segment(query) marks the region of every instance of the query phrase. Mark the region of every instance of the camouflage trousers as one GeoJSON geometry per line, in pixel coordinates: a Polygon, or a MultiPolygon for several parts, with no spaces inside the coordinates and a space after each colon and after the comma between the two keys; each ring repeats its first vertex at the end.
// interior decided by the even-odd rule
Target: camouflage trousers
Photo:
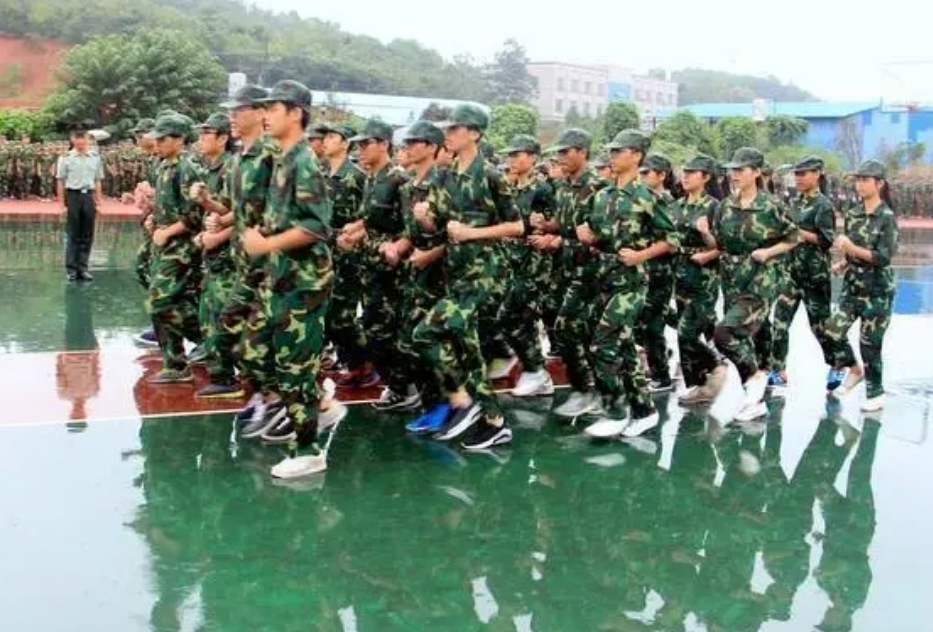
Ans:
{"type": "Polygon", "coordinates": [[[358,306],[362,303],[364,295],[362,263],[358,253],[336,251],[335,264],[336,280],[327,316],[326,329],[327,339],[336,346],[340,360],[345,363],[350,370],[358,369],[366,360],[366,352],[367,340],[363,326],[358,316],[358,306]]]}
{"type": "Polygon", "coordinates": [[[599,306],[600,313],[593,334],[590,349],[596,388],[607,402],[614,403],[620,396],[624,396],[633,418],[645,417],[653,413],[656,409],[648,389],[647,379],[641,366],[635,344],[635,326],[646,304],[648,288],[635,286],[604,294],[599,306]]]}
{"type": "Polygon", "coordinates": [[[598,282],[592,281],[583,281],[575,279],[569,285],[555,324],[555,335],[557,350],[565,365],[569,383],[573,390],[579,392],[587,392],[592,388],[593,382],[592,357],[590,353],[590,343],[593,335],[594,319],[599,317],[596,311],[599,300],[598,282]]]}
{"type": "Polygon", "coordinates": [[[498,402],[486,378],[485,364],[482,356],[478,332],[479,308],[487,299],[482,287],[464,287],[448,288],[446,295],[431,307],[426,315],[415,328],[412,334],[412,345],[416,352],[430,364],[436,377],[447,393],[453,393],[464,387],[489,415],[498,416],[502,413],[498,402]]]}
{"type": "Polygon", "coordinates": [[[199,292],[201,280],[200,259],[194,256],[189,248],[170,243],[166,249],[154,248],[150,276],[149,294],[147,306],[162,353],[164,369],[182,370],[188,365],[183,345],[185,338],[198,345],[203,339],[198,317],[199,292]]]}
{"type": "MultiPolygon", "coordinates": [[[[404,298],[400,315],[400,324],[397,348],[398,352],[394,367],[394,378],[397,383],[416,386],[420,392],[423,404],[427,409],[443,400],[443,387],[431,364],[419,353],[414,340],[415,329],[428,315],[432,309],[444,296],[443,284],[426,282],[432,271],[425,270],[414,274],[412,281],[404,286],[404,298]]],[[[442,266],[443,262],[437,262],[433,266],[442,266]]]]}
{"type": "Polygon", "coordinates": [[[848,331],[856,321],[860,319],[859,341],[860,349],[865,371],[866,393],[869,398],[884,394],[883,379],[883,365],[882,350],[884,337],[890,324],[894,297],[893,287],[874,292],[863,292],[853,291],[845,281],[840,299],[838,311],[830,317],[825,328],[825,354],[830,360],[831,365],[837,368],[852,367],[857,363],[852,347],[848,340],[848,331]]]}
{"type": "Polygon", "coordinates": [[[674,282],[672,265],[666,260],[647,265],[649,272],[649,284],[643,311],[638,318],[635,333],[636,342],[645,349],[651,378],[660,382],[667,382],[671,381],[667,343],[665,336],[665,328],[670,318],[671,308],[670,304],[673,294],[674,282]]]}
{"type": "Polygon", "coordinates": [[[674,292],[678,318],[677,328],[681,367],[685,383],[688,388],[705,384],[706,376],[719,364],[717,355],[711,347],[716,320],[716,304],[719,292],[719,276],[715,266],[699,266],[689,261],[679,261],[675,269],[675,287],[674,292]]]}
{"type": "Polygon", "coordinates": [[[543,319],[543,305],[547,291],[548,278],[544,266],[548,261],[542,253],[531,253],[518,265],[514,266],[511,282],[507,287],[505,299],[499,306],[497,318],[498,329],[503,335],[507,344],[516,354],[522,364],[524,372],[534,372],[544,368],[544,360],[537,322],[543,319]]]}
{"type": "Polygon", "coordinates": [[[137,250],[135,260],[135,276],[137,281],[142,288],[148,290],[150,282],[150,275],[152,251],[152,242],[147,239],[137,250]]]}
{"type": "Polygon", "coordinates": [[[213,384],[232,384],[235,379],[235,363],[231,354],[222,354],[218,352],[218,342],[222,339],[221,316],[234,288],[236,276],[236,269],[231,267],[223,269],[208,270],[205,274],[199,309],[199,318],[204,338],[205,350],[207,354],[207,370],[213,384]]]}
{"type": "Polygon", "coordinates": [[[271,389],[281,397],[287,408],[289,417],[296,428],[297,438],[290,448],[315,444],[321,391],[318,381],[324,344],[325,322],[330,290],[312,291],[297,289],[286,292],[275,291],[266,280],[258,289],[258,309],[253,310],[246,325],[246,342],[244,350],[244,361],[255,367],[264,367],[269,373],[258,377],[261,383],[275,386],[271,389]]]}
{"type": "Polygon", "coordinates": [[[363,300],[363,311],[362,328],[366,339],[365,358],[373,363],[384,383],[395,392],[403,392],[407,385],[395,382],[392,376],[399,331],[400,316],[399,312],[403,298],[402,290],[404,279],[401,269],[389,267],[382,261],[378,263],[368,262],[363,300]]]}
{"type": "MultiPolygon", "coordinates": [[[[716,325],[713,335],[716,347],[722,354],[736,366],[743,383],[759,371],[762,360],[756,347],[756,337],[767,320],[772,306],[761,296],[749,293],[725,295],[725,312],[722,320],[716,325]]],[[[709,356],[703,361],[710,362],[709,356]]]]}
{"type": "MultiPolygon", "coordinates": [[[[799,306],[803,304],[807,314],[811,330],[823,349],[825,348],[824,335],[826,323],[831,315],[831,282],[828,276],[824,278],[808,280],[790,278],[787,285],[781,291],[776,300],[774,309],[770,355],[770,368],[775,371],[785,371],[789,344],[789,330],[799,306]]],[[[831,359],[826,357],[827,363],[831,363],[831,359]]]]}
{"type": "Polygon", "coordinates": [[[560,258],[551,253],[545,253],[550,259],[550,264],[547,269],[547,275],[542,281],[542,320],[551,348],[551,353],[556,353],[557,349],[556,324],[559,313],[569,289],[570,277],[565,266],[560,258]]]}
{"type": "Polygon", "coordinates": [[[246,328],[252,314],[259,312],[262,307],[258,290],[265,276],[262,269],[248,268],[237,270],[225,303],[217,318],[218,325],[214,347],[217,363],[222,366],[233,366],[240,369],[241,381],[254,392],[272,393],[275,389],[264,380],[273,374],[271,357],[257,352],[248,353],[250,341],[260,339],[255,333],[252,339],[246,338],[246,328]]]}
{"type": "Polygon", "coordinates": [[[512,353],[508,342],[506,333],[502,328],[499,320],[500,310],[508,295],[511,282],[511,268],[501,250],[497,250],[496,256],[501,258],[498,267],[502,274],[499,278],[491,279],[486,293],[484,302],[479,306],[478,323],[479,338],[484,362],[489,363],[496,359],[505,359],[510,357],[512,353]]]}

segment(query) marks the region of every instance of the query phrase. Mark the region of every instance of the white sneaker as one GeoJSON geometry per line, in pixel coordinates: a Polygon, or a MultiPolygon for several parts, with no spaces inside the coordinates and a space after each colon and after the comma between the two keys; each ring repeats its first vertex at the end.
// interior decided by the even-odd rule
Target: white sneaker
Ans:
{"type": "Polygon", "coordinates": [[[507,378],[518,364],[518,359],[514,355],[511,358],[505,359],[496,358],[489,365],[487,369],[487,378],[490,380],[497,380],[507,378]]]}
{"type": "Polygon", "coordinates": [[[603,439],[621,436],[631,422],[628,417],[621,419],[601,419],[592,424],[584,429],[584,433],[594,438],[599,438],[603,439]]]}
{"type": "Polygon", "coordinates": [[[886,398],[884,394],[872,398],[868,398],[863,404],[861,408],[862,412],[876,412],[882,410],[885,406],[886,402],[886,398]]]}
{"type": "Polygon", "coordinates": [[[759,371],[747,380],[744,386],[746,394],[744,401],[744,407],[749,407],[763,401],[767,389],[768,379],[766,372],[759,371]]]}
{"type": "Polygon", "coordinates": [[[832,392],[838,398],[842,398],[851,394],[864,379],[864,370],[858,371],[849,370],[845,380],[841,387],[832,392]]]}
{"type": "Polygon", "coordinates": [[[588,393],[572,392],[567,401],[555,409],[554,414],[564,417],[573,418],[599,410],[601,405],[599,396],[595,393],[588,393]]]}
{"type": "Polygon", "coordinates": [[[554,385],[551,376],[544,368],[536,372],[526,372],[522,374],[511,394],[516,397],[546,396],[554,393],[554,385]]]}
{"type": "Polygon", "coordinates": [[[746,403],[736,415],[735,420],[741,422],[749,422],[768,415],[768,409],[764,401],[760,401],[756,403],[746,403]]]}
{"type": "Polygon", "coordinates": [[[318,433],[322,432],[335,425],[346,417],[348,413],[348,409],[346,405],[341,402],[334,400],[327,410],[320,411],[318,418],[318,433]]]}
{"type": "Polygon", "coordinates": [[[271,475],[276,478],[287,479],[296,478],[322,472],[327,470],[326,455],[323,453],[316,455],[302,456],[291,458],[286,458],[271,468],[271,475]]]}
{"type": "Polygon", "coordinates": [[[659,412],[655,412],[645,417],[632,420],[630,424],[623,431],[623,436],[628,438],[637,437],[654,428],[659,425],[659,412]]]}

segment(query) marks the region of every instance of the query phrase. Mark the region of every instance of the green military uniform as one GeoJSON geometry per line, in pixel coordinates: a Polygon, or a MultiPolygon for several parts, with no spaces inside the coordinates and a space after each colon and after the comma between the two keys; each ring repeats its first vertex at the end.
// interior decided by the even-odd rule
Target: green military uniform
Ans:
{"type": "MultiPolygon", "coordinates": [[[[304,136],[297,144],[276,157],[260,229],[267,238],[298,228],[315,237],[311,244],[283,252],[274,251],[262,259],[263,275],[258,291],[260,309],[252,315],[247,330],[248,342],[246,354],[271,357],[273,374],[266,377],[262,382],[275,385],[287,408],[289,418],[295,427],[296,437],[290,444],[290,449],[312,445],[316,441],[318,410],[321,394],[318,381],[324,344],[325,318],[335,277],[330,249],[327,243],[331,234],[332,209],[323,175],[307,140],[304,136]]],[[[311,92],[295,81],[281,81],[274,86],[266,103],[280,102],[310,110],[311,92]]]]}
{"type": "MultiPolygon", "coordinates": [[[[595,196],[592,213],[585,220],[596,235],[596,245],[605,263],[599,274],[600,295],[594,315],[597,322],[590,346],[596,387],[611,417],[622,395],[633,419],[642,419],[654,413],[656,409],[647,388],[647,381],[636,353],[634,329],[646,302],[651,280],[645,265],[627,266],[616,255],[621,249],[643,250],[661,240],[677,247],[678,236],[668,214],[667,205],[659,204],[657,198],[638,178],[620,188],[613,182],[595,196]]],[[[648,147],[648,139],[637,130],[623,130],[606,147],[612,151],[634,149],[644,153],[648,147]]]]}
{"type": "MultiPolygon", "coordinates": [[[[678,340],[682,373],[687,388],[704,384],[709,373],[719,364],[714,357],[708,353],[716,320],[716,306],[720,287],[718,262],[714,260],[704,265],[692,261],[691,257],[709,250],[697,228],[697,221],[705,217],[712,224],[719,202],[705,192],[696,197],[687,197],[680,200],[671,208],[671,218],[680,237],[680,249],[674,259],[674,294],[678,317],[678,340]]],[[[714,177],[715,163],[711,158],[699,156],[684,165],[684,171],[701,171],[714,177]]]]}
{"type": "MultiPolygon", "coordinates": [[[[635,334],[637,343],[645,349],[651,380],[660,386],[667,387],[671,384],[668,350],[665,335],[665,326],[670,319],[671,301],[673,294],[673,255],[663,255],[646,262],[645,266],[649,279],[649,284],[644,307],[638,319],[635,334]]],[[[649,154],[645,160],[641,169],[665,173],[670,173],[672,169],[671,160],[660,154],[649,154]]],[[[656,206],[664,208],[663,214],[668,216],[675,201],[670,191],[666,190],[660,193],[654,193],[656,198],[656,206]]]]}
{"type": "MultiPolygon", "coordinates": [[[[826,352],[835,368],[848,368],[856,365],[856,358],[847,337],[849,329],[860,318],[860,349],[865,368],[866,390],[869,399],[884,394],[882,349],[884,336],[890,324],[896,285],[892,263],[898,248],[899,230],[893,210],[884,203],[869,213],[861,202],[846,213],[843,233],[856,246],[872,251],[872,261],[868,262],[852,256],[848,256],[838,310],[828,321],[825,332],[826,352]]],[[[854,175],[859,177],[886,178],[885,166],[875,159],[862,164],[854,175]]]]}
{"type": "MultiPolygon", "coordinates": [[[[834,213],[830,200],[816,188],[811,194],[798,193],[792,203],[792,219],[799,229],[815,233],[818,239],[817,245],[802,241],[796,248],[787,255],[787,275],[786,282],[776,301],[773,320],[770,368],[777,373],[785,370],[789,341],[789,330],[799,305],[803,302],[814,335],[823,347],[823,330],[831,312],[830,249],[832,245],[835,225],[834,213]]],[[[795,165],[794,171],[822,171],[823,161],[816,157],[806,157],[795,165]]]]}
{"type": "MultiPolygon", "coordinates": [[[[507,343],[516,353],[526,373],[536,372],[544,367],[544,359],[537,327],[538,321],[543,319],[543,302],[548,290],[552,256],[534,249],[523,239],[504,244],[512,274],[511,282],[507,289],[506,298],[500,305],[497,318],[498,328],[504,335],[507,343]]],[[[550,183],[539,180],[532,171],[524,182],[517,182],[514,187],[517,206],[526,225],[526,232],[530,232],[530,217],[532,213],[539,213],[549,220],[553,218],[556,204],[554,190],[550,183]]],[[[521,152],[536,155],[540,154],[540,145],[532,136],[520,135],[512,139],[506,153],[510,155],[521,152]]]]}
{"type": "MultiPolygon", "coordinates": [[[[742,208],[738,192],[722,201],[711,228],[722,254],[720,265],[725,314],[715,328],[714,337],[717,349],[736,366],[743,383],[757,373],[762,364],[755,347],[755,336],[769,315],[779,288],[777,279],[779,260],[773,258],[763,263],[758,262],[751,256],[754,251],[784,242],[797,242],[797,230],[771,194],[761,190],[749,208],[742,208]]],[[[749,148],[739,149],[729,168],[754,167],[760,168],[763,161],[760,151],[749,148]]]]}
{"type": "MultiPolygon", "coordinates": [[[[402,302],[402,288],[405,282],[404,269],[388,265],[378,251],[380,244],[397,241],[405,231],[401,189],[410,178],[404,170],[389,163],[377,172],[367,174],[361,204],[367,237],[361,248],[361,257],[364,273],[363,318],[362,326],[367,342],[366,356],[375,366],[384,383],[394,392],[404,392],[407,385],[396,382],[390,373],[395,361],[394,353],[397,346],[400,307],[402,302]]],[[[368,122],[362,133],[352,138],[353,143],[374,140],[392,142],[392,127],[376,119],[368,122]]]]}
{"type": "MultiPolygon", "coordinates": [[[[267,136],[262,136],[232,157],[228,170],[222,203],[233,213],[233,231],[230,242],[236,269],[235,279],[227,302],[218,318],[220,327],[214,350],[220,364],[227,366],[234,364],[241,368],[241,380],[255,392],[269,390],[272,385],[262,381],[272,377],[271,358],[257,350],[250,350],[249,343],[244,337],[248,319],[258,311],[260,303],[257,290],[264,277],[262,263],[250,259],[243,249],[241,239],[247,228],[261,226],[272,175],[273,164],[280,152],[278,145],[267,136]]],[[[259,107],[262,99],[269,95],[265,89],[250,84],[239,89],[232,102],[223,104],[230,108],[259,107]]]]}
{"type": "MultiPolygon", "coordinates": [[[[149,274],[151,266],[151,253],[152,243],[147,232],[144,241],[137,251],[135,259],[135,277],[142,288],[148,291],[150,279],[149,274]]],[[[143,157],[144,171],[139,182],[147,182],[154,190],[157,182],[160,162],[160,158],[153,155],[143,157]]],[[[155,119],[141,119],[133,129],[134,134],[138,136],[150,133],[154,127],[155,119]]],[[[141,226],[150,213],[145,213],[140,221],[141,226]]]]}
{"type": "MultiPolygon", "coordinates": [[[[366,362],[366,337],[362,324],[357,316],[357,310],[363,299],[363,268],[361,251],[334,250],[336,280],[327,317],[327,338],[336,345],[340,359],[346,363],[349,370],[357,370],[366,362]]],[[[333,209],[333,227],[336,232],[362,217],[361,205],[366,175],[347,158],[336,170],[332,168],[324,170],[329,195],[333,209]]],[[[346,126],[322,126],[315,128],[318,133],[338,133],[346,140],[355,136],[355,130],[346,126]]]]}
{"type": "MultiPolygon", "coordinates": [[[[173,237],[163,246],[153,245],[148,308],[163,355],[163,370],[172,373],[185,371],[187,366],[183,343],[186,338],[197,344],[201,342],[202,336],[198,320],[198,305],[201,276],[201,257],[190,236],[200,232],[202,221],[200,207],[189,196],[190,185],[203,179],[202,174],[184,154],[162,162],[156,188],[154,217],[156,229],[168,227],[181,221],[189,232],[173,237]]],[[[190,126],[176,115],[157,119],[152,135],[157,138],[168,136],[185,137],[190,131],[190,126]]],[[[169,381],[176,381],[170,376],[167,372],[163,376],[169,381]]]]}
{"type": "MultiPolygon", "coordinates": [[[[212,385],[230,386],[235,384],[235,364],[230,354],[221,354],[218,350],[218,342],[223,339],[220,318],[231,297],[237,276],[237,270],[229,240],[210,250],[203,250],[204,281],[200,303],[199,318],[204,336],[205,350],[207,354],[207,367],[212,385]]],[[[205,183],[211,198],[218,200],[224,195],[232,155],[225,152],[210,160],[205,157],[206,175],[205,183]]],[[[230,120],[226,114],[216,113],[210,116],[200,129],[215,131],[219,135],[230,136],[230,120]]]]}

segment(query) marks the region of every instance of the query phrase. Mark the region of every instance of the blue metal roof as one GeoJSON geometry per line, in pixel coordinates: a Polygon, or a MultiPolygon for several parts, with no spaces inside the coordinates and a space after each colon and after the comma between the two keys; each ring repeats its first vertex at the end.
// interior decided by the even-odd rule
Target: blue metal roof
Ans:
{"type": "Polygon", "coordinates": [[[332,105],[342,110],[348,111],[364,119],[379,118],[390,125],[397,126],[409,125],[417,120],[425,109],[432,103],[452,108],[464,103],[471,103],[480,107],[489,115],[491,109],[486,105],[469,101],[464,101],[423,97],[337,92],[312,91],[314,106],[332,105]]]}
{"type": "MultiPolygon", "coordinates": [[[[845,118],[855,114],[881,107],[880,102],[865,102],[849,103],[827,102],[774,102],[769,105],[768,114],[775,116],[789,116],[804,119],[829,118],[845,118]]],[[[751,117],[754,111],[754,105],[748,102],[743,103],[708,103],[687,105],[679,108],[667,108],[659,110],[658,115],[662,119],[670,116],[679,109],[687,110],[701,118],[719,119],[729,117],[751,117]]]]}

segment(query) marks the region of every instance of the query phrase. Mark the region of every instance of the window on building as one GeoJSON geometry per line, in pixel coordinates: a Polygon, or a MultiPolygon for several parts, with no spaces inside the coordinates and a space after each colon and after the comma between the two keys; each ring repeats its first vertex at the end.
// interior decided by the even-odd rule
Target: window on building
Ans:
{"type": "Polygon", "coordinates": [[[591,104],[588,102],[584,102],[583,105],[583,111],[584,115],[589,116],[590,114],[590,108],[591,104]]]}
{"type": "Polygon", "coordinates": [[[558,114],[563,112],[563,100],[561,99],[556,99],[555,104],[555,110],[558,114]]]}
{"type": "Polygon", "coordinates": [[[557,79],[557,90],[562,92],[565,91],[565,81],[563,77],[561,77],[557,79]]]}
{"type": "Polygon", "coordinates": [[[574,93],[578,93],[579,91],[579,80],[575,79],[573,79],[571,83],[571,92],[574,93]]]}
{"type": "Polygon", "coordinates": [[[588,81],[584,83],[584,93],[588,95],[591,93],[592,86],[591,82],[588,81]]]}

